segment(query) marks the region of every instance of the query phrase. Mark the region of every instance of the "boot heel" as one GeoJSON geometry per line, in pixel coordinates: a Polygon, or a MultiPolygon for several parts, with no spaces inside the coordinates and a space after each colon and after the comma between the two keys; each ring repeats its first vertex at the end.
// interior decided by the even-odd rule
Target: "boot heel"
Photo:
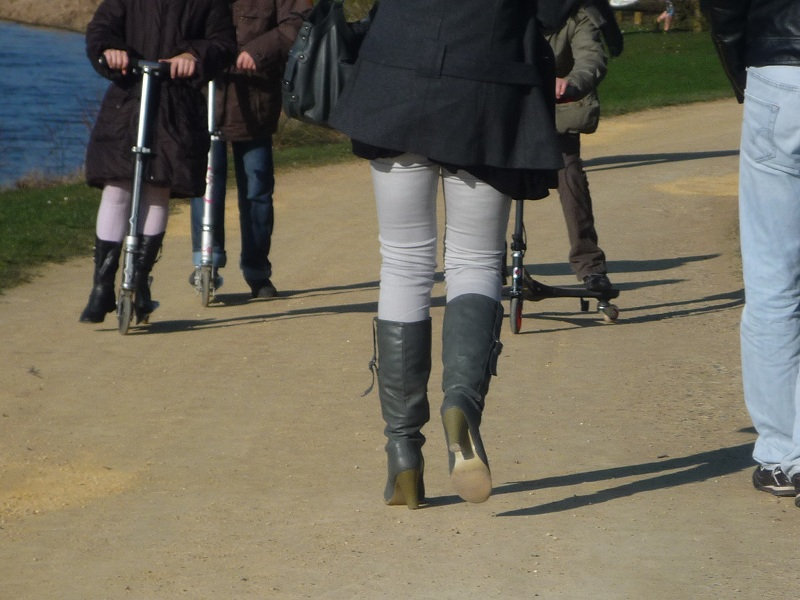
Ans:
{"type": "Polygon", "coordinates": [[[466,416],[463,411],[458,408],[448,408],[442,416],[448,450],[451,454],[451,481],[459,496],[467,502],[478,503],[486,501],[492,493],[491,475],[487,464],[476,451],[466,416]]]}
{"type": "Polygon", "coordinates": [[[388,505],[399,505],[406,504],[409,509],[413,510],[419,508],[420,502],[420,486],[421,474],[419,470],[415,469],[408,469],[397,474],[394,484],[394,492],[391,498],[385,502],[388,505]]]}
{"type": "Polygon", "coordinates": [[[445,431],[447,444],[449,452],[462,455],[464,459],[471,459],[474,455],[473,450],[469,435],[468,426],[464,413],[460,410],[455,408],[451,408],[446,411],[443,416],[443,423],[445,431]]]}

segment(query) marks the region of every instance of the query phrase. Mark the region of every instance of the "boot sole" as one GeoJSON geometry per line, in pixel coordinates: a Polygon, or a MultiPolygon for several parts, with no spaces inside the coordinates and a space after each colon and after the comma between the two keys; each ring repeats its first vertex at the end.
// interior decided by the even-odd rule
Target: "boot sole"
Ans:
{"type": "Polygon", "coordinates": [[[451,481],[456,491],[461,498],[470,503],[483,503],[490,497],[492,489],[491,476],[488,466],[480,457],[475,450],[475,446],[464,414],[459,408],[449,408],[442,417],[447,441],[448,450],[455,457],[451,474],[451,481]]]}

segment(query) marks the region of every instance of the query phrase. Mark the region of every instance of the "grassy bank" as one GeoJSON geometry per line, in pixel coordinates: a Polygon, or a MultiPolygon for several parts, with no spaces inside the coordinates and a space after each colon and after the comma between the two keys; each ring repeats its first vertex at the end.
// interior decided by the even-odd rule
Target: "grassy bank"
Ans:
{"type": "Polygon", "coordinates": [[[0,290],[25,282],[31,278],[36,266],[49,262],[60,262],[74,256],[91,254],[94,237],[94,222],[99,201],[99,192],[79,183],[71,183],[38,188],[15,189],[0,193],[0,290]]]}
{"type": "Polygon", "coordinates": [[[625,35],[625,49],[620,56],[611,60],[608,74],[599,89],[603,114],[607,116],[642,110],[648,108],[731,97],[732,92],[722,69],[708,33],[693,34],[686,32],[665,34],[661,33],[633,32],[625,35]]]}
{"type": "MultiPolygon", "coordinates": [[[[607,116],[661,106],[730,97],[730,89],[721,69],[707,33],[696,34],[682,32],[665,35],[658,33],[626,33],[624,53],[611,61],[608,75],[600,90],[603,114],[607,116]]],[[[29,280],[40,264],[91,255],[94,237],[94,223],[100,193],[78,182],[26,187],[0,192],[0,291],[29,280]]],[[[352,159],[348,143],[339,136],[326,130],[288,122],[283,124],[276,138],[275,158],[278,177],[281,171],[352,159]]]]}

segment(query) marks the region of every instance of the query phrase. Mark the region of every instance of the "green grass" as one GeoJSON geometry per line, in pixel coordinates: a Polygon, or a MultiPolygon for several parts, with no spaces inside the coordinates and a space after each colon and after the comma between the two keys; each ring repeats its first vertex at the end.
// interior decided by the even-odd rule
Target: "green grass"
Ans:
{"type": "Polygon", "coordinates": [[[285,169],[293,169],[351,161],[355,159],[351,151],[350,141],[345,140],[309,146],[276,148],[274,156],[275,169],[277,173],[285,169]]]}
{"type": "Polygon", "coordinates": [[[99,202],[99,191],[78,183],[10,190],[0,193],[0,291],[31,279],[34,266],[49,262],[60,262],[74,256],[91,254],[94,238],[94,223],[99,202]]]}
{"type": "Polygon", "coordinates": [[[599,91],[603,115],[613,115],[655,107],[730,97],[733,93],[722,69],[708,33],[626,33],[625,49],[619,57],[611,59],[607,76],[600,86],[599,91]]]}
{"type": "MultiPolygon", "coordinates": [[[[604,116],[668,105],[730,97],[732,93],[719,64],[708,34],[631,32],[625,35],[625,50],[621,56],[611,60],[608,75],[599,89],[604,116]]],[[[0,191],[0,291],[30,280],[34,275],[38,266],[50,262],[60,262],[75,256],[91,256],[94,237],[94,226],[100,192],[81,183],[55,183],[35,187],[28,182],[25,187],[0,191]]],[[[340,134],[317,127],[283,121],[275,138],[275,161],[278,178],[281,171],[352,160],[349,144],[340,134]]]]}

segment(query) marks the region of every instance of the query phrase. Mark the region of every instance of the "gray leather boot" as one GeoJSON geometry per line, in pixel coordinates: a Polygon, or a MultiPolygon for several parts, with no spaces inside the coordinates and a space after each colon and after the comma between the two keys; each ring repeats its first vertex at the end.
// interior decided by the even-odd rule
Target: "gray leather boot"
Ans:
{"type": "Polygon", "coordinates": [[[136,323],[146,322],[149,316],[159,304],[151,299],[150,286],[150,274],[159,254],[164,236],[164,232],[153,236],[143,235],[139,237],[139,246],[134,265],[134,310],[136,317],[136,323]]]}
{"type": "Polygon", "coordinates": [[[386,424],[388,476],[384,497],[387,504],[392,505],[406,504],[409,509],[417,509],[424,500],[424,484],[423,480],[424,462],[421,449],[425,441],[421,428],[430,418],[427,388],[431,365],[431,319],[412,323],[402,323],[375,319],[378,363],[377,368],[379,393],[382,415],[386,424]]]}
{"type": "Polygon", "coordinates": [[[121,250],[121,243],[101,240],[96,237],[94,252],[94,264],[93,287],[91,291],[87,305],[79,316],[79,321],[84,322],[100,323],[104,321],[106,314],[114,311],[116,307],[115,288],[116,273],[118,269],[121,250]]]}
{"type": "Polygon", "coordinates": [[[497,360],[502,349],[499,338],[503,317],[503,308],[499,302],[480,294],[465,294],[454,299],[446,305],[443,327],[443,387],[444,397],[441,410],[447,445],[451,480],[459,496],[469,502],[484,502],[491,494],[491,476],[479,429],[486,395],[492,375],[496,375],[497,360]]]}

